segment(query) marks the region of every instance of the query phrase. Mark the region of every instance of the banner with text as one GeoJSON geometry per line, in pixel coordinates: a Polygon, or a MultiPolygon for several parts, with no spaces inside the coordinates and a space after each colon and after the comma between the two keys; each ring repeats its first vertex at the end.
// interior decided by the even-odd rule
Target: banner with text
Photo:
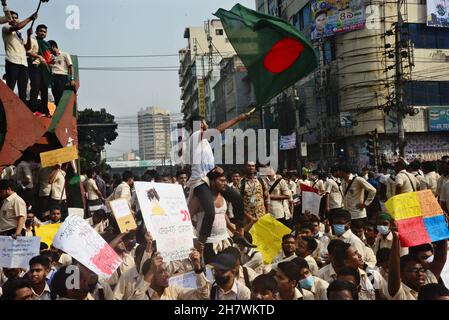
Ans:
{"type": "Polygon", "coordinates": [[[41,167],[49,167],[69,162],[78,159],[78,151],[76,146],[70,146],[72,147],[67,147],[54,150],[46,152],[40,153],[41,163],[41,167]]]}
{"type": "Polygon", "coordinates": [[[23,268],[27,270],[29,269],[29,261],[34,257],[39,255],[40,245],[40,237],[18,237],[16,240],[11,237],[7,236],[0,236],[0,267],[7,268],[23,268]]]}

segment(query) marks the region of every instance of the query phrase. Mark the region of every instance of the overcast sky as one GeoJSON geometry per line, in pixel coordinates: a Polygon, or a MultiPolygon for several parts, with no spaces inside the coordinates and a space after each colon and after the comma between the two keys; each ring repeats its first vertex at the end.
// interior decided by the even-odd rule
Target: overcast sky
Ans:
{"type": "MultiPolygon", "coordinates": [[[[229,9],[238,2],[252,9],[255,7],[255,0],[166,0],[162,1],[148,0],[52,0],[43,4],[36,24],[45,23],[48,27],[48,39],[56,40],[61,50],[80,56],[79,60],[81,68],[116,67],[163,67],[173,67],[160,71],[118,71],[80,70],[81,85],[78,94],[79,108],[106,108],[108,112],[116,116],[118,121],[137,121],[137,113],[139,109],[156,104],[173,112],[180,112],[180,89],[178,85],[179,78],[176,69],[179,63],[177,54],[179,49],[187,46],[187,41],[182,37],[186,26],[203,26],[204,22],[213,18],[212,14],[219,8],[229,9]],[[80,17],[80,28],[70,30],[65,25],[70,14],[65,12],[72,5],[79,7],[80,17]],[[104,58],[104,56],[129,56],[130,55],[173,55],[164,57],[128,58],[104,58]],[[82,56],[103,56],[94,58],[82,56]]],[[[115,156],[138,148],[137,126],[119,127],[119,138],[107,150],[108,156],[115,156]]],[[[8,0],[9,8],[18,12],[21,19],[29,16],[37,7],[39,0],[8,0]]],[[[3,46],[0,53],[4,54],[3,46]]]]}

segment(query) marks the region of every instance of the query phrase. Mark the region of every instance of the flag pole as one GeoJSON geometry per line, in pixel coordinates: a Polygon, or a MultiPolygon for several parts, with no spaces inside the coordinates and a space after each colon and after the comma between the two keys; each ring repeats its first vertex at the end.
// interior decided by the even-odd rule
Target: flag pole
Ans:
{"type": "MultiPolygon", "coordinates": [[[[34,12],[37,13],[38,13],[40,9],[42,2],[42,0],[40,0],[36,11],[34,12]]],[[[36,20],[33,20],[32,25],[31,23],[31,27],[32,29],[36,20]]]]}

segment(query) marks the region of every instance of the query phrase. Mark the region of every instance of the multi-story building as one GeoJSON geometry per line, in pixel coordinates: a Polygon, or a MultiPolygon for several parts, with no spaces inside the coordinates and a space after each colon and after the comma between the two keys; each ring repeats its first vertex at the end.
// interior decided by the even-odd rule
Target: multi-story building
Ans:
{"type": "Polygon", "coordinates": [[[222,58],[235,55],[235,51],[226,36],[220,20],[215,19],[205,22],[204,27],[187,27],[184,33],[184,37],[188,42],[188,46],[179,51],[180,64],[179,75],[179,83],[182,91],[181,96],[182,104],[181,111],[184,115],[184,121],[188,121],[193,116],[199,115],[203,116],[209,121],[213,120],[214,113],[212,109],[212,102],[214,99],[214,95],[213,87],[219,79],[220,71],[219,64],[222,58]]]}
{"type": "Polygon", "coordinates": [[[171,143],[170,112],[160,107],[148,107],[145,109],[141,109],[138,114],[139,151],[141,160],[168,160],[171,156],[171,143]]]}
{"type": "MultiPolygon", "coordinates": [[[[397,2],[363,1],[365,11],[366,23],[361,29],[320,38],[312,41],[316,49],[320,67],[313,73],[299,82],[294,89],[287,92],[295,102],[298,145],[302,141],[308,143],[309,160],[334,160],[339,156],[345,157],[355,167],[361,168],[369,163],[366,146],[367,134],[376,129],[380,136],[381,153],[389,160],[396,158],[399,150],[397,111],[395,96],[396,92],[403,92],[401,100],[405,115],[404,125],[406,137],[405,154],[408,159],[420,158],[424,160],[434,160],[449,152],[449,75],[448,71],[449,51],[449,29],[426,27],[426,2],[419,0],[404,0],[400,8],[403,26],[397,33],[395,29],[398,21],[397,2]],[[397,71],[401,73],[399,82],[396,77],[397,71]],[[396,33],[401,38],[396,42],[396,33]],[[396,68],[399,61],[402,68],[396,68]]],[[[282,17],[298,28],[305,36],[310,38],[316,10],[316,1],[298,0],[256,0],[256,8],[262,12],[282,17]]],[[[336,1],[351,7],[358,1],[336,1]]]]}

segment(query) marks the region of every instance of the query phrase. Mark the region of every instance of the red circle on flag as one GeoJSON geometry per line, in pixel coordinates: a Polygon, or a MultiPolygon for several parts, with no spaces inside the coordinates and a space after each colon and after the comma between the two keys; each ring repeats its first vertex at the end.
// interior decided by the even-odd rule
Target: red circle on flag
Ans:
{"type": "Polygon", "coordinates": [[[301,42],[290,38],[286,38],[277,42],[270,50],[266,55],[263,62],[264,67],[271,73],[280,73],[286,70],[291,67],[305,49],[301,42]]]}

